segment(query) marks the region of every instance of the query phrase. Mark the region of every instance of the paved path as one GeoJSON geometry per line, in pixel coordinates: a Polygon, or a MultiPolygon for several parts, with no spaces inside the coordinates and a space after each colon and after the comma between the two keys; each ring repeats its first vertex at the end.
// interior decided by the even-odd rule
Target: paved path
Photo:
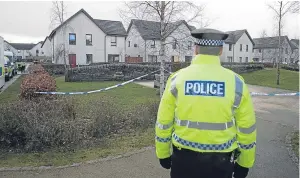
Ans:
{"type": "MultiPolygon", "coordinates": [[[[16,75],[8,81],[7,82],[6,81],[4,85],[0,90],[0,94],[5,91],[8,87],[18,79],[22,74],[22,73],[18,71],[17,74],[18,75],[16,75]]],[[[26,71],[27,72],[27,71],[29,64],[26,64],[25,70],[24,74],[23,72],[24,75],[26,71]]]]}
{"type": "MultiPolygon", "coordinates": [[[[257,114],[258,135],[257,146],[257,160],[254,168],[250,172],[249,178],[294,178],[298,177],[298,167],[293,163],[288,154],[285,144],[285,136],[299,125],[298,117],[299,113],[298,108],[298,97],[263,97],[253,97],[253,100],[257,114]]],[[[155,151],[153,149],[124,158],[105,162],[85,165],[77,167],[70,167],[70,168],[39,171],[7,172],[0,172],[0,177],[11,178],[59,178],[57,177],[70,178],[168,178],[169,172],[161,168],[155,156],[155,151]]],[[[250,86],[250,91],[257,92],[284,92],[283,90],[279,90],[254,86],[250,86]]]]}

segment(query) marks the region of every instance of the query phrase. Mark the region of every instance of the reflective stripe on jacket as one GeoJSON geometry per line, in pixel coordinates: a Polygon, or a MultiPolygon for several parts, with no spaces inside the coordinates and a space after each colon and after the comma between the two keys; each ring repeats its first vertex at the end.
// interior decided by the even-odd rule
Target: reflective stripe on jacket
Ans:
{"type": "Polygon", "coordinates": [[[255,160],[256,140],[256,119],[250,94],[241,76],[229,70],[222,67],[218,56],[202,55],[197,55],[193,60],[190,66],[172,74],[169,78],[163,95],[159,107],[156,125],[156,153],[158,158],[168,158],[171,154],[171,144],[184,148],[200,152],[229,152],[239,147],[241,154],[237,161],[241,166],[249,168],[253,166],[255,160]]]}

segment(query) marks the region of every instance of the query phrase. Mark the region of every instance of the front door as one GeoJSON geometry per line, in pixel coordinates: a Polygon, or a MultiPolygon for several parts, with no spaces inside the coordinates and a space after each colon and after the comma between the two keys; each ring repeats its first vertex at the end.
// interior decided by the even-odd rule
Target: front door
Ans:
{"type": "Polygon", "coordinates": [[[69,54],[69,65],[72,67],[70,68],[75,68],[76,66],[76,54],[69,54]]]}

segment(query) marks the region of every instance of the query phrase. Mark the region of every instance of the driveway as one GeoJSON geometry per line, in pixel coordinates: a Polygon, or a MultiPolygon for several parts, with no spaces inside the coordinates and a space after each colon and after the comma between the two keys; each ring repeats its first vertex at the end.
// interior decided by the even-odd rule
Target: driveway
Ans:
{"type": "MultiPolygon", "coordinates": [[[[258,134],[257,141],[257,159],[254,168],[250,170],[248,178],[294,178],[298,177],[298,167],[290,158],[285,143],[285,138],[287,134],[298,128],[299,123],[298,118],[299,113],[298,109],[299,105],[298,101],[298,97],[291,96],[281,97],[271,97],[253,96],[253,100],[256,111],[257,117],[258,134]]],[[[38,171],[27,171],[1,172],[0,177],[15,178],[55,178],[59,177],[82,178],[151,178],[169,178],[169,171],[161,168],[155,156],[155,149],[151,149],[146,151],[126,157],[104,162],[84,165],[77,167],[72,167],[61,169],[57,169],[38,171]]],[[[255,86],[249,86],[251,92],[285,92],[287,91],[255,86]]],[[[150,86],[149,82],[144,86],[150,86]]]]}

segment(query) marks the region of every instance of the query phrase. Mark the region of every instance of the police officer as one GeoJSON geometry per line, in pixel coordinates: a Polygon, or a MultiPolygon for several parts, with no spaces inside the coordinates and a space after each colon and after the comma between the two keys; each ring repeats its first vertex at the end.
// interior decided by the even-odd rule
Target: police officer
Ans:
{"type": "Polygon", "coordinates": [[[192,61],[191,65],[172,74],[167,81],[166,87],[159,106],[155,132],[156,132],[156,153],[162,167],[167,169],[171,169],[171,178],[231,178],[233,173],[235,178],[246,178],[249,169],[253,166],[255,160],[256,142],[256,119],[249,91],[242,77],[232,71],[221,66],[219,57],[222,52],[224,40],[229,36],[221,31],[210,29],[198,29],[191,32],[192,36],[196,38],[195,49],[195,56],[192,61]]]}

